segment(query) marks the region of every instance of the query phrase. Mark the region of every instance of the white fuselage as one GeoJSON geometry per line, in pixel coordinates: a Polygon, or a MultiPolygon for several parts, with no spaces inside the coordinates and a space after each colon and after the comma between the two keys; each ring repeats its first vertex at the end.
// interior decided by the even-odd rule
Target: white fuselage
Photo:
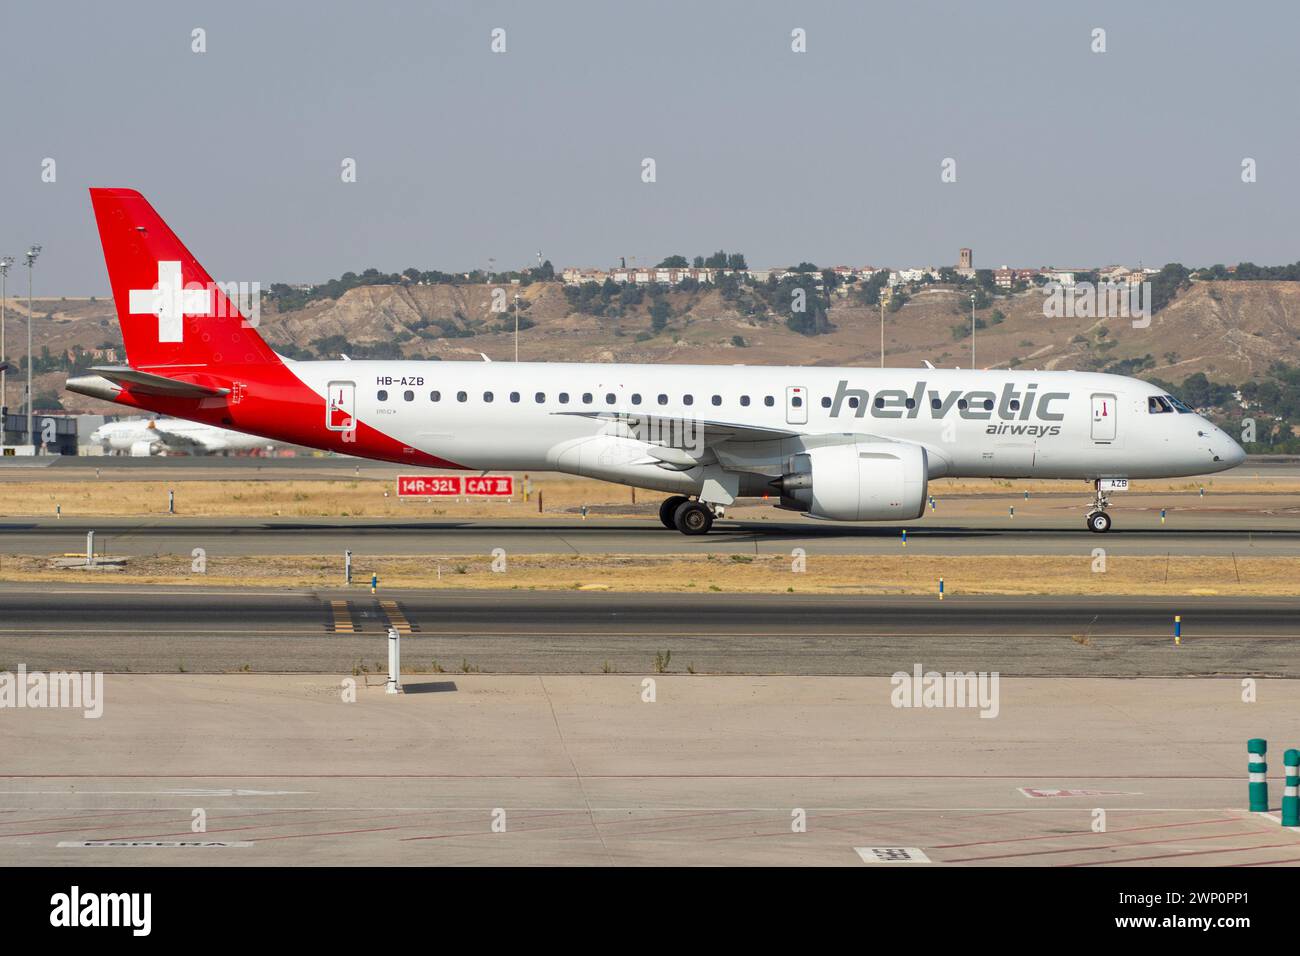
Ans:
{"type": "Polygon", "coordinates": [[[713,469],[742,474],[737,494],[759,494],[792,454],[853,435],[922,445],[926,452],[930,477],[1150,478],[1193,475],[1225,470],[1243,461],[1244,453],[1230,437],[1191,410],[1151,411],[1150,399],[1162,391],[1137,379],[1099,373],[1010,370],[972,370],[409,361],[287,362],[295,374],[329,402],[331,382],[358,419],[412,448],[471,469],[549,469],[667,491],[696,493],[713,469]],[[686,447],[665,464],[660,447],[686,447]]]}

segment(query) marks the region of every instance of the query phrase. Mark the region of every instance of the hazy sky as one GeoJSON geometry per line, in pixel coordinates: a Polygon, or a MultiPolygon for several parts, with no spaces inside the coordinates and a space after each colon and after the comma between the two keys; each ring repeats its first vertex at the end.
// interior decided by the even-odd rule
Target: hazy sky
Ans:
{"type": "Polygon", "coordinates": [[[1300,5],[1293,3],[1066,3],[522,2],[170,2],[7,3],[0,26],[0,252],[19,254],[33,240],[46,246],[37,268],[38,294],[104,294],[108,288],[86,186],[130,186],[141,190],[218,280],[313,281],[360,269],[511,267],[530,264],[539,249],[559,267],[739,249],[752,264],[947,264],[968,244],[978,265],[1292,262],[1300,257],[1300,106],[1300,5]],[[206,29],[207,53],[191,53],[191,30],[206,29]],[[491,30],[505,28],[507,53],[490,52],[491,30]],[[357,183],[340,182],[344,157],[357,160],[357,183]],[[1258,182],[1240,181],[1244,157],[1256,159],[1258,182]],[[940,182],[940,163],[955,158],[957,182],[940,182]],[[791,52],[792,29],[806,30],[807,53],[791,52]],[[40,181],[45,157],[57,161],[57,183],[40,181]],[[645,156],[657,163],[657,183],[640,180],[645,156]],[[1105,28],[1107,53],[1091,52],[1095,27],[1105,28]]]}

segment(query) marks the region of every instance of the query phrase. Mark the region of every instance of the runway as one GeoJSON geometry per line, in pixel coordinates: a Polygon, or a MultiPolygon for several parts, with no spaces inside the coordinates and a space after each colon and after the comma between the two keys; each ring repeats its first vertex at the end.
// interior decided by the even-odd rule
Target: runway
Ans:
{"type": "Polygon", "coordinates": [[[499,547],[511,554],[788,554],[797,547],[810,554],[897,554],[904,527],[910,554],[1082,555],[1101,545],[1112,555],[1212,555],[1293,556],[1300,552],[1300,513],[1178,511],[1162,525],[1158,511],[1116,511],[1116,528],[1106,535],[1096,535],[1066,516],[989,519],[988,515],[955,519],[930,516],[907,525],[839,523],[774,519],[717,522],[709,535],[692,538],[663,528],[655,518],[617,519],[566,517],[526,519],[427,519],[186,517],[162,515],[136,518],[22,517],[0,518],[0,552],[14,554],[84,552],[87,531],[95,531],[98,551],[119,555],[188,554],[198,546],[211,555],[311,555],[352,550],[358,555],[484,555],[499,547]]]}
{"type": "MultiPolygon", "coordinates": [[[[407,694],[391,695],[358,679],[353,701],[338,677],[123,675],[104,680],[102,717],[87,720],[75,709],[6,712],[7,756],[0,778],[0,865],[260,865],[432,864],[976,866],[1252,866],[1300,864],[1300,836],[1280,828],[1277,815],[1247,813],[1244,744],[1252,735],[1282,742],[1293,726],[1294,684],[1261,681],[1258,703],[1243,707],[1237,681],[1002,681],[996,720],[973,709],[893,707],[890,681],[878,678],[725,678],[658,675],[649,701],[642,676],[528,677],[461,675],[409,680],[407,694]]],[[[1281,774],[1274,764],[1271,783],[1276,808],[1281,774]]]]}
{"type": "Polygon", "coordinates": [[[226,671],[345,673],[359,665],[382,670],[389,624],[403,625],[403,663],[414,669],[525,674],[652,673],[656,655],[672,652],[666,671],[719,674],[882,675],[911,670],[917,662],[943,670],[992,670],[1020,676],[1300,676],[1300,598],[1023,598],[959,597],[941,602],[925,597],[408,590],[370,595],[367,588],[333,591],[260,591],[175,587],[20,585],[0,585],[0,666],[164,673],[226,671]],[[1182,646],[1172,643],[1174,614],[1182,615],[1182,646]]]}

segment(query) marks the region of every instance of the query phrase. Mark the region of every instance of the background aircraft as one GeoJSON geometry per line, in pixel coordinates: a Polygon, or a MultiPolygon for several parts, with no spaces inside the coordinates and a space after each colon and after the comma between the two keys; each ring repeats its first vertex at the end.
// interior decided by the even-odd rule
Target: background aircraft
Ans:
{"type": "Polygon", "coordinates": [[[276,444],[264,438],[204,423],[177,418],[131,418],[102,424],[90,436],[90,442],[101,444],[106,452],[128,453],[133,456],[145,456],[169,453],[185,453],[199,455],[233,451],[247,451],[272,448],[276,444]]]}

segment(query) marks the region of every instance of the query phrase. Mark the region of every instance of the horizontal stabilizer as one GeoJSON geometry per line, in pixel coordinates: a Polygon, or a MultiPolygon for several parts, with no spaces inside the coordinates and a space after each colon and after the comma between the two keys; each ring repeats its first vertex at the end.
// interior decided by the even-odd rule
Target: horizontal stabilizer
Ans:
{"type": "Polygon", "coordinates": [[[184,382],[122,366],[95,367],[88,370],[94,374],[70,378],[65,385],[71,391],[103,397],[101,393],[108,387],[128,387],[133,391],[149,394],[183,398],[199,398],[218,397],[229,394],[230,390],[184,382]]]}

